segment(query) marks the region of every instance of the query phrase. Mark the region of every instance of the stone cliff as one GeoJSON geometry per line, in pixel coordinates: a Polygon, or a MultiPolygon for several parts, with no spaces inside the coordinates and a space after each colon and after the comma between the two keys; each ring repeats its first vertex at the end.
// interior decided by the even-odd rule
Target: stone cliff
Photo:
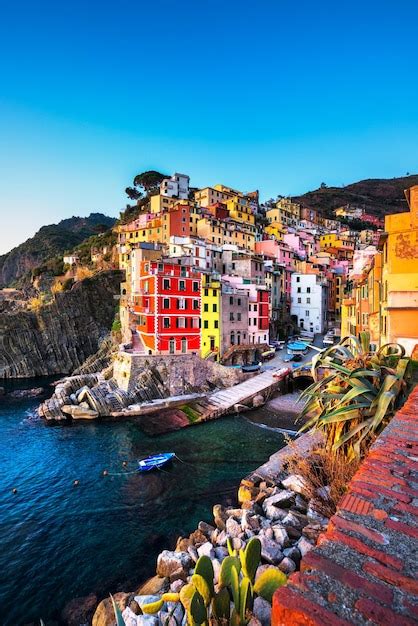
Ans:
{"type": "Polygon", "coordinates": [[[119,289],[122,273],[118,271],[107,271],[75,284],[70,291],[56,294],[53,302],[42,307],[36,312],[12,309],[7,302],[1,304],[0,315],[0,377],[21,378],[59,374],[67,374],[75,370],[91,355],[97,351],[101,342],[110,330],[117,306],[114,296],[119,294],[119,289]]]}

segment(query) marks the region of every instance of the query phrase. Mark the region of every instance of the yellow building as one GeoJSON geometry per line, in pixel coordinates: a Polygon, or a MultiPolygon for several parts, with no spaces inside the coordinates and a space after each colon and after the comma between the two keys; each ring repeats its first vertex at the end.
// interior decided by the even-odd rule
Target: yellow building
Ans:
{"type": "Polygon", "coordinates": [[[280,224],[283,226],[296,226],[300,220],[300,204],[292,202],[290,198],[283,198],[277,201],[275,206],[266,212],[266,216],[270,224],[280,224]]]}
{"type": "Polygon", "coordinates": [[[382,278],[382,332],[381,343],[398,342],[404,346],[410,355],[418,343],[418,185],[408,189],[405,193],[410,211],[385,217],[385,230],[381,244],[383,257],[382,278]]]}
{"type": "Polygon", "coordinates": [[[217,361],[219,357],[221,349],[221,284],[218,275],[204,275],[202,281],[201,306],[201,358],[212,358],[217,361]]]}
{"type": "Polygon", "coordinates": [[[253,251],[255,248],[255,226],[244,224],[230,220],[226,222],[209,216],[205,216],[198,220],[197,225],[197,236],[219,246],[226,245],[234,245],[244,249],[253,251]]]}

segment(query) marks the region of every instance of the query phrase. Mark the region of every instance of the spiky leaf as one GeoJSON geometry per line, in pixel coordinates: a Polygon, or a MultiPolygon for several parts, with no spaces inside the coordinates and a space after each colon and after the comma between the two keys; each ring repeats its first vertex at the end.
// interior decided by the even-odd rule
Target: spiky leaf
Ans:
{"type": "Polygon", "coordinates": [[[223,588],[214,596],[212,605],[213,609],[214,616],[220,620],[224,619],[229,621],[230,613],[230,596],[228,590],[225,588],[223,588]]]}
{"type": "Polygon", "coordinates": [[[198,574],[194,574],[192,577],[191,582],[202,597],[206,606],[208,606],[211,600],[212,595],[209,586],[206,581],[202,576],[198,574]]]}
{"type": "Polygon", "coordinates": [[[245,550],[240,553],[240,557],[242,570],[245,576],[249,578],[250,581],[253,582],[255,577],[256,571],[260,562],[261,558],[261,542],[257,537],[253,537],[247,544],[245,550]]]}
{"type": "Polygon", "coordinates": [[[222,561],[221,568],[219,576],[219,587],[221,588],[231,586],[232,576],[232,572],[234,571],[239,575],[240,567],[240,563],[238,558],[233,556],[228,556],[222,561]]]}
{"type": "Polygon", "coordinates": [[[207,612],[204,601],[202,597],[198,591],[195,591],[191,600],[190,611],[191,614],[195,623],[200,624],[206,622],[207,618],[207,612]]]}
{"type": "Polygon", "coordinates": [[[214,571],[212,562],[210,558],[206,555],[202,555],[197,561],[194,573],[202,576],[205,580],[209,588],[211,595],[215,594],[214,593],[214,571]]]}
{"type": "Polygon", "coordinates": [[[180,600],[186,611],[190,611],[191,601],[193,596],[196,590],[193,584],[189,583],[187,584],[181,588],[180,593],[180,600]]]}

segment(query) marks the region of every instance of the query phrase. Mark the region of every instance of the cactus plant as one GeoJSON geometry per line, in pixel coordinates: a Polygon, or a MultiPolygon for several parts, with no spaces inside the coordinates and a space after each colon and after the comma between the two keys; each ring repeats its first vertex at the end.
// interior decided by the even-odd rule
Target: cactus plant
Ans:
{"type": "Polygon", "coordinates": [[[213,564],[208,556],[203,556],[198,559],[191,582],[182,587],[179,594],[163,594],[160,601],[140,607],[146,613],[158,612],[165,601],[181,602],[186,612],[188,624],[195,626],[199,624],[217,623],[228,624],[232,626],[245,626],[250,618],[255,595],[259,595],[270,602],[275,590],[286,582],[287,578],[283,573],[273,568],[268,569],[254,582],[256,573],[261,557],[261,544],[259,539],[254,537],[248,543],[245,549],[241,549],[239,559],[231,543],[227,546],[230,554],[222,562],[217,587],[215,591],[213,564]]]}

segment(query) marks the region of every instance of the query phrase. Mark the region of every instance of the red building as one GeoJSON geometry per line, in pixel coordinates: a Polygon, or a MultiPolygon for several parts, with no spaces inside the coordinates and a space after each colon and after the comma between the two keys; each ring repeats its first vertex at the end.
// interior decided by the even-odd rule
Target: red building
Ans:
{"type": "Polygon", "coordinates": [[[268,331],[270,322],[269,317],[269,293],[267,290],[257,289],[258,316],[258,326],[259,330],[263,330],[268,331]]]}
{"type": "Polygon", "coordinates": [[[136,315],[136,329],[144,346],[146,352],[165,354],[180,354],[200,351],[201,282],[201,272],[167,260],[159,262],[142,261],[139,268],[136,291],[133,297],[133,309],[136,315]]]}

